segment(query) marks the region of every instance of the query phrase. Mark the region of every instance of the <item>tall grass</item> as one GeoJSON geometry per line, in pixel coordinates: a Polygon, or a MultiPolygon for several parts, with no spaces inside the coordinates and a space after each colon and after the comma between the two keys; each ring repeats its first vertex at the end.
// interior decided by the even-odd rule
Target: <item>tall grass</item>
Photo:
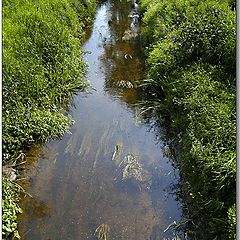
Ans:
{"type": "MultiPolygon", "coordinates": [[[[66,114],[64,110],[64,106],[70,99],[74,91],[83,89],[87,84],[84,78],[86,66],[83,60],[83,52],[81,48],[85,35],[85,28],[91,23],[96,7],[96,0],[86,0],[65,0],[12,0],[8,1],[4,0],[3,5],[2,17],[3,21],[3,29],[2,33],[3,39],[3,80],[2,84],[3,90],[3,104],[2,115],[3,137],[3,164],[11,162],[21,161],[25,149],[29,147],[32,143],[39,141],[45,141],[51,138],[60,136],[67,131],[72,121],[71,117],[66,114]]],[[[17,229],[15,222],[12,228],[3,228],[3,237],[6,238],[17,229]]],[[[3,187],[3,194],[7,193],[5,185],[3,187]]],[[[6,217],[10,219],[11,211],[6,217]]],[[[15,201],[11,198],[11,194],[9,201],[15,201]]],[[[8,213],[7,209],[3,210],[8,213]]],[[[4,197],[8,198],[8,194],[4,197]]]]}
{"type": "Polygon", "coordinates": [[[203,230],[212,239],[234,239],[236,223],[236,208],[235,204],[236,190],[236,109],[235,105],[236,97],[235,85],[236,81],[236,20],[235,3],[227,1],[209,0],[200,1],[196,0],[166,0],[158,1],[140,0],[143,17],[142,34],[146,44],[146,53],[148,57],[148,79],[147,89],[150,95],[155,97],[152,102],[158,103],[158,115],[170,115],[171,124],[177,133],[181,133],[181,142],[178,149],[180,154],[178,163],[183,183],[188,186],[186,194],[190,200],[185,213],[190,214],[196,232],[202,231],[204,225],[208,227],[203,230]],[[163,104],[159,107],[159,98],[163,104]]]}

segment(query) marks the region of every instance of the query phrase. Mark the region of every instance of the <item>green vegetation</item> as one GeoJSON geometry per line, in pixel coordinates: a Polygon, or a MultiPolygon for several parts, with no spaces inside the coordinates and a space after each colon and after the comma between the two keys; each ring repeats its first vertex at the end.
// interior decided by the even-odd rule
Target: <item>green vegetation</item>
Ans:
{"type": "Polygon", "coordinates": [[[234,239],[236,235],[236,207],[235,203],[236,193],[236,106],[236,71],[236,22],[235,1],[201,0],[140,0],[141,9],[143,14],[142,35],[145,41],[148,67],[148,79],[144,85],[151,97],[152,106],[158,111],[157,116],[160,120],[163,115],[170,116],[172,126],[181,138],[178,148],[178,165],[188,204],[185,212],[191,220],[188,227],[195,231],[191,238],[202,239],[198,234],[204,230],[209,239],[234,239]]]}
{"type": "Polygon", "coordinates": [[[108,238],[108,237],[110,230],[110,226],[108,224],[104,224],[104,223],[102,224],[96,228],[95,233],[96,233],[99,240],[107,240],[108,238]]]}
{"type": "Polygon", "coordinates": [[[17,230],[17,225],[16,221],[17,217],[17,214],[22,212],[21,208],[17,205],[18,199],[19,201],[19,196],[21,189],[16,185],[4,177],[2,179],[2,191],[3,195],[2,200],[2,227],[3,239],[5,239],[11,232],[14,237],[19,238],[19,234],[17,230]]]}
{"type": "MultiPolygon", "coordinates": [[[[81,45],[85,37],[84,28],[90,24],[96,9],[96,0],[37,0],[12,0],[8,1],[4,0],[2,16],[3,22],[3,83],[2,81],[3,93],[2,124],[3,130],[3,164],[13,164],[22,160],[24,151],[33,143],[39,141],[45,141],[51,138],[60,136],[68,130],[70,125],[74,121],[65,113],[64,109],[74,91],[84,88],[87,84],[84,79],[84,75],[86,67],[82,57],[84,53],[81,49],[81,45]]],[[[3,178],[3,238],[8,238],[13,232],[17,238],[16,214],[21,211],[17,205],[19,192],[13,183],[3,178]]]]}

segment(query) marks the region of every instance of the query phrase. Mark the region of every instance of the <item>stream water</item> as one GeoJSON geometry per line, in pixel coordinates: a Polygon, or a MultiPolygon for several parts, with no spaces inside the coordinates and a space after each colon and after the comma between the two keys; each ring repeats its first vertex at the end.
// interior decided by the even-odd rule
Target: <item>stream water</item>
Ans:
{"type": "Polygon", "coordinates": [[[173,238],[173,233],[169,231],[164,231],[170,224],[181,219],[182,212],[180,203],[176,199],[172,186],[178,182],[178,173],[173,167],[171,161],[164,154],[163,150],[164,142],[157,140],[155,134],[141,119],[140,110],[135,104],[138,100],[138,92],[136,88],[140,80],[144,78],[144,67],[145,63],[140,41],[137,36],[138,26],[137,3],[123,1],[108,1],[100,5],[96,14],[91,34],[85,44],[84,49],[92,52],[85,55],[85,59],[89,67],[87,77],[93,88],[90,93],[79,93],[74,96],[69,112],[75,121],[70,133],[58,140],[53,140],[44,145],[35,145],[27,154],[27,164],[23,175],[27,178],[20,183],[33,196],[23,198],[20,205],[23,209],[24,213],[19,216],[19,228],[22,239],[37,240],[73,240],[98,239],[96,229],[104,229],[108,240],[133,240],[162,239],[173,238]]]}

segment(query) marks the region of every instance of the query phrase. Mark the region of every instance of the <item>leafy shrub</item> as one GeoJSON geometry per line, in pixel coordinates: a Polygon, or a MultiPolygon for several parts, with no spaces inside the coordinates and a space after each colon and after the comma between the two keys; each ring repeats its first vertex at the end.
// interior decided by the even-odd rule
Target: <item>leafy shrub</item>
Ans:
{"type": "Polygon", "coordinates": [[[176,35],[174,41],[178,46],[177,51],[174,55],[176,55],[176,65],[190,64],[199,60],[212,64],[218,65],[224,68],[225,72],[229,74],[235,75],[236,53],[235,55],[236,46],[235,16],[232,11],[224,11],[221,9],[216,8],[216,6],[211,6],[203,10],[205,11],[196,15],[192,18],[186,21],[180,26],[176,35]]]}
{"type": "Polygon", "coordinates": [[[141,10],[144,11],[142,35],[148,44],[156,43],[160,41],[160,39],[164,39],[166,35],[179,26],[183,21],[187,19],[186,13],[190,11],[191,7],[199,5],[200,1],[194,0],[190,0],[186,1],[182,0],[178,1],[173,0],[165,1],[167,0],[161,1],[151,1],[141,0],[141,10]]]}

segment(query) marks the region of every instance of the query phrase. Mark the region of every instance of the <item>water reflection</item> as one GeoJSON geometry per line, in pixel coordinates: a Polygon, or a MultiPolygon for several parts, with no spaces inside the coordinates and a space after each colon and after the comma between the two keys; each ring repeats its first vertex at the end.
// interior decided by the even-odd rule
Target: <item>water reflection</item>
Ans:
{"type": "Polygon", "coordinates": [[[123,39],[128,31],[135,33],[139,32],[138,31],[138,24],[132,16],[134,13],[137,17],[137,10],[135,5],[130,2],[126,2],[125,4],[117,2],[110,6],[111,15],[109,16],[108,25],[109,30],[111,38],[115,38],[115,44],[106,44],[104,48],[104,53],[101,58],[101,63],[105,71],[105,75],[104,90],[111,96],[116,96],[128,104],[135,103],[137,98],[137,93],[135,89],[138,84],[139,80],[142,80],[144,76],[144,56],[141,47],[139,38],[131,39],[125,41],[121,39],[123,39]]]}
{"type": "Polygon", "coordinates": [[[24,174],[30,178],[22,184],[33,197],[33,199],[25,198],[21,204],[25,212],[20,217],[20,230],[25,239],[65,239],[96,239],[95,230],[104,223],[110,228],[109,239],[119,240],[124,239],[135,240],[157,239],[165,237],[172,237],[172,232],[163,232],[169,224],[181,218],[181,209],[171,192],[170,185],[178,181],[178,174],[174,171],[170,161],[160,150],[163,142],[156,142],[155,136],[142,121],[138,109],[132,105],[138,101],[137,83],[144,77],[144,60],[139,41],[136,37],[126,41],[122,39],[127,30],[131,29],[133,20],[128,14],[134,14],[132,2],[122,1],[109,1],[99,6],[91,35],[83,49],[92,51],[85,58],[89,65],[88,78],[95,90],[87,96],[81,92],[74,97],[73,104],[69,110],[76,122],[71,129],[72,134],[66,134],[62,139],[53,141],[40,148],[32,149],[28,155],[29,160],[24,174]]]}

